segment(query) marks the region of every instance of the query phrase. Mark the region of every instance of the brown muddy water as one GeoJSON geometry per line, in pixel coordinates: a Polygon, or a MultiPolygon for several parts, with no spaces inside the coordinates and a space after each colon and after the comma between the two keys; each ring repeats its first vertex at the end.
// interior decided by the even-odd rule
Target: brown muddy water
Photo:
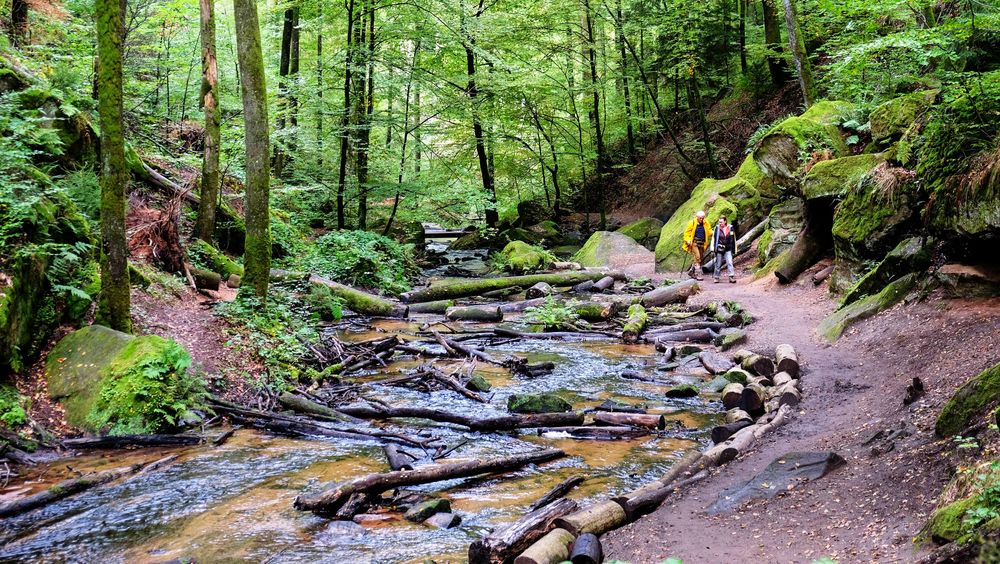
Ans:
{"type": "MultiPolygon", "coordinates": [[[[708,442],[708,429],[721,419],[717,393],[690,399],[669,399],[663,395],[669,385],[625,379],[619,375],[627,370],[678,383],[701,381],[701,377],[662,370],[663,358],[650,345],[626,346],[612,340],[511,342],[486,349],[492,352],[524,354],[531,362],[554,361],[558,368],[551,374],[533,379],[513,378],[507,370],[481,364],[475,369],[494,385],[489,405],[475,403],[447,390],[425,393],[405,388],[376,385],[378,379],[414,368],[416,361],[404,358],[362,378],[374,396],[390,404],[444,408],[481,417],[504,414],[509,394],[557,390],[578,409],[593,407],[608,398],[646,406],[651,413],[664,413],[671,422],[663,433],[622,441],[583,441],[560,436],[540,436],[530,429],[517,433],[473,433],[462,428],[416,420],[386,426],[415,435],[439,437],[447,446],[462,443],[443,463],[521,452],[545,446],[563,449],[568,457],[503,475],[454,480],[415,487],[411,490],[447,497],[463,522],[457,528],[441,530],[405,521],[397,512],[360,523],[334,521],[292,508],[295,495],[318,492],[333,483],[389,468],[377,442],[344,440],[294,440],[243,429],[221,448],[208,445],[181,449],[147,449],[62,459],[35,470],[31,479],[14,490],[0,490],[0,500],[44,488],[72,475],[160,458],[173,451],[182,456],[167,467],[51,504],[41,509],[0,522],[0,562],[163,562],[189,559],[199,562],[344,562],[373,563],[465,561],[468,545],[495,526],[518,519],[540,495],[574,473],[589,478],[568,497],[583,501],[625,491],[660,476],[687,451],[708,442]]],[[[411,322],[377,321],[359,330],[339,332],[340,339],[357,340],[394,333],[413,339],[422,321],[440,319],[431,316],[411,322]]],[[[503,325],[524,329],[516,320],[503,325]]],[[[417,465],[433,463],[425,457],[417,465]]]]}

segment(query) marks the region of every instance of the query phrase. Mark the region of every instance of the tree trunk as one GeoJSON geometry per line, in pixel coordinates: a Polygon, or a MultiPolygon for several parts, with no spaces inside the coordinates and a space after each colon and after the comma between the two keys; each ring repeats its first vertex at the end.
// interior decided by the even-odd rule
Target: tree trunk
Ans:
{"type": "Polygon", "coordinates": [[[383,451],[385,454],[390,467],[394,471],[410,471],[414,469],[409,458],[398,449],[397,445],[389,443],[383,446],[383,451]]]}
{"type": "Polygon", "coordinates": [[[406,318],[408,311],[407,306],[353,288],[316,275],[310,275],[309,280],[310,284],[326,286],[337,296],[344,301],[344,305],[357,313],[370,316],[393,317],[406,318]]]}
{"type": "Polygon", "coordinates": [[[498,306],[461,306],[449,308],[445,313],[445,317],[450,320],[457,321],[496,322],[502,321],[504,316],[503,313],[498,306]]]}
{"type": "Polygon", "coordinates": [[[475,541],[470,545],[468,554],[469,564],[502,564],[509,561],[541,538],[552,526],[553,521],[576,510],[578,505],[575,501],[563,498],[535,508],[518,520],[490,533],[483,538],[475,541]]]}
{"type": "Polygon", "coordinates": [[[426,466],[410,471],[404,471],[370,474],[339,485],[316,495],[295,497],[294,508],[321,514],[333,513],[355,493],[377,495],[391,489],[479,475],[510,471],[529,464],[538,464],[565,456],[564,452],[558,449],[544,449],[531,452],[501,457],[450,464],[426,466]]]}
{"type": "MultiPolygon", "coordinates": [[[[403,293],[400,297],[404,302],[422,302],[462,298],[480,295],[486,292],[517,286],[528,287],[539,282],[545,282],[553,286],[570,286],[588,280],[599,280],[609,273],[589,271],[573,271],[553,273],[464,280],[440,284],[403,293]]],[[[623,276],[619,273],[615,273],[616,279],[623,276]]]]}
{"type": "Polygon", "coordinates": [[[708,161],[709,172],[713,178],[718,178],[718,170],[709,134],[709,126],[706,111],[704,107],[697,79],[697,75],[692,73],[689,79],[689,88],[694,104],[694,108],[697,112],[702,135],[702,139],[708,161]]]}
{"type": "Polygon", "coordinates": [[[586,533],[575,540],[570,551],[570,561],[574,564],[601,564],[603,561],[603,553],[601,544],[599,538],[595,535],[591,533],[586,533]]]}
{"type": "Polygon", "coordinates": [[[265,76],[256,3],[252,0],[233,0],[238,58],[241,69],[240,77],[245,127],[245,140],[246,240],[244,256],[245,273],[241,287],[252,289],[262,304],[266,301],[270,274],[271,246],[269,207],[269,136],[265,76]]]}
{"type": "Polygon", "coordinates": [[[811,106],[816,98],[816,91],[811,66],[799,25],[794,0],[783,0],[789,46],[793,56],[806,108],[811,106]]]}
{"type": "Polygon", "coordinates": [[[748,71],[748,67],[746,51],[746,18],[747,4],[749,0],[737,0],[739,14],[738,33],[738,40],[740,59],[741,74],[746,75],[748,71]]]}
{"type": "Polygon", "coordinates": [[[287,148],[284,166],[288,164],[296,150],[296,141],[298,122],[298,113],[299,105],[298,94],[299,90],[300,44],[300,9],[297,5],[294,10],[292,31],[290,45],[289,79],[291,85],[288,97],[289,108],[288,113],[289,125],[293,131],[287,141],[287,148]]]}
{"type": "Polygon", "coordinates": [[[777,0],[762,0],[762,9],[764,24],[765,46],[768,53],[766,59],[773,86],[782,86],[788,79],[786,68],[780,57],[782,50],[781,41],[780,22],[775,2],[777,0]]]}
{"type": "Polygon", "coordinates": [[[561,528],[557,528],[552,530],[532,545],[514,560],[514,564],[551,564],[565,561],[569,556],[569,548],[575,538],[573,534],[561,528]]]}
{"type": "Polygon", "coordinates": [[[533,428],[551,426],[567,426],[582,425],[584,419],[582,414],[572,412],[539,414],[523,414],[480,419],[437,409],[414,407],[343,407],[337,411],[351,416],[366,419],[413,418],[417,418],[446,423],[461,425],[475,431],[485,432],[519,428],[533,428]]]}
{"type": "Polygon", "coordinates": [[[725,409],[730,410],[740,406],[743,390],[744,389],[743,385],[737,382],[733,382],[727,385],[726,385],[722,392],[722,402],[725,409]]]}
{"type": "Polygon", "coordinates": [[[347,11],[347,26],[346,39],[343,96],[343,112],[341,120],[338,183],[336,200],[337,212],[337,225],[338,229],[346,228],[345,217],[345,203],[344,199],[346,188],[346,178],[348,154],[348,148],[350,137],[351,89],[352,81],[352,68],[354,57],[354,45],[353,40],[355,20],[354,7],[354,0],[348,0],[347,11]]]}
{"type": "Polygon", "coordinates": [[[616,30],[618,47],[621,65],[623,97],[625,115],[627,130],[627,141],[629,157],[629,162],[633,164],[637,162],[632,119],[632,107],[628,71],[628,63],[624,39],[624,22],[622,12],[621,0],[616,0],[616,30]]]}
{"type": "Polygon", "coordinates": [[[666,427],[665,418],[663,415],[639,413],[603,412],[595,412],[593,418],[596,423],[602,423],[610,425],[624,425],[662,430],[666,427]]]}
{"type": "Polygon", "coordinates": [[[627,515],[620,505],[611,500],[607,500],[594,504],[567,516],[556,520],[556,526],[566,530],[575,536],[587,533],[593,533],[599,535],[625,524],[627,515]]]}
{"type": "Polygon", "coordinates": [[[200,104],[204,112],[205,125],[204,146],[200,192],[200,199],[194,236],[211,243],[215,227],[217,202],[219,198],[220,182],[219,162],[220,158],[220,111],[218,105],[218,73],[216,51],[216,30],[213,0],[200,0],[200,35],[202,50],[202,81],[200,97],[200,104]]]}
{"type": "Polygon", "coordinates": [[[793,378],[798,378],[800,373],[800,367],[797,355],[792,345],[786,344],[780,344],[775,348],[776,364],[776,370],[779,372],[784,372],[788,374],[793,378]]]}
{"type": "Polygon", "coordinates": [[[697,293],[699,289],[697,282],[692,280],[682,282],[657,288],[642,295],[640,302],[643,306],[648,308],[661,306],[672,303],[682,303],[686,301],[688,297],[697,293]]]}
{"type": "Polygon", "coordinates": [[[124,3],[119,0],[96,0],[99,71],[98,105],[101,136],[101,173],[100,177],[101,197],[101,297],[98,316],[99,322],[122,332],[131,332],[130,303],[130,289],[127,261],[128,255],[125,220],[127,208],[125,190],[128,177],[123,126],[122,54],[124,29],[124,3]]]}
{"type": "MultiPolygon", "coordinates": [[[[413,54],[407,78],[405,93],[400,159],[396,190],[390,215],[382,232],[383,236],[387,236],[390,232],[397,212],[401,197],[401,191],[405,174],[405,169],[407,153],[407,144],[411,129],[409,123],[410,106],[411,106],[410,96],[413,83],[413,75],[418,63],[419,52],[421,47],[421,40],[419,36],[414,42],[413,54]]],[[[416,130],[419,126],[419,113],[413,130],[416,137],[416,130]]],[[[419,98],[414,102],[419,105],[419,98]]],[[[420,142],[415,136],[415,141],[420,142]]],[[[419,161],[417,167],[419,172],[419,161]]],[[[419,156],[419,147],[417,150],[419,156]]]]}
{"type": "MultiPolygon", "coordinates": [[[[485,213],[485,219],[488,227],[494,227],[499,221],[499,215],[496,206],[497,199],[493,174],[486,146],[483,127],[478,106],[479,102],[478,98],[479,92],[475,79],[476,71],[475,38],[469,30],[463,4],[460,24],[466,58],[466,70],[468,78],[466,93],[470,101],[474,137],[477,157],[484,190],[488,199],[488,204],[485,213]]],[[[480,0],[479,5],[474,17],[478,18],[484,9],[484,1],[480,0]]]]}
{"type": "Polygon", "coordinates": [[[359,63],[364,63],[365,73],[355,84],[356,99],[355,108],[357,129],[356,142],[356,172],[358,183],[358,228],[362,230],[367,229],[369,178],[369,151],[371,127],[372,101],[374,85],[374,54],[375,44],[374,25],[375,15],[374,0],[367,0],[362,19],[366,28],[362,29],[358,45],[365,44],[364,56],[359,63]]]}
{"type": "Polygon", "coordinates": [[[592,115],[592,125],[594,129],[597,155],[596,170],[598,177],[597,183],[599,190],[598,194],[600,214],[599,230],[606,230],[606,205],[604,191],[604,184],[599,177],[606,172],[608,165],[601,123],[600,108],[600,87],[598,82],[593,15],[589,0],[583,0],[585,28],[587,43],[587,53],[590,71],[590,78],[593,102],[592,115]]]}
{"type": "Polygon", "coordinates": [[[645,310],[641,305],[637,304],[629,308],[629,313],[622,331],[622,339],[627,344],[633,344],[637,342],[640,336],[646,327],[648,320],[648,315],[645,310]]]}
{"type": "Polygon", "coordinates": [[[774,374],[774,364],[772,360],[761,355],[753,354],[741,360],[741,367],[742,369],[758,376],[769,377],[774,374]]]}
{"type": "Polygon", "coordinates": [[[26,0],[11,0],[11,13],[9,34],[11,45],[17,49],[27,44],[28,38],[28,27],[29,7],[26,0]]]}
{"type": "Polygon", "coordinates": [[[325,108],[323,99],[325,87],[323,77],[324,66],[323,63],[323,30],[324,26],[323,7],[321,3],[318,6],[318,15],[316,45],[316,94],[317,98],[315,123],[316,139],[317,169],[323,172],[323,158],[324,150],[323,127],[324,125],[323,120],[325,108]]]}
{"type": "Polygon", "coordinates": [[[832,215],[829,210],[829,204],[809,200],[806,204],[805,224],[780,265],[775,271],[775,275],[781,284],[788,284],[795,280],[799,275],[818,261],[826,251],[832,247],[832,215]]]}
{"type": "MultiPolygon", "coordinates": [[[[293,31],[295,27],[296,12],[297,8],[293,5],[285,9],[283,15],[283,23],[280,43],[279,74],[276,133],[283,136],[286,125],[286,114],[289,108],[288,95],[288,77],[290,70],[291,50],[293,31]]],[[[282,177],[284,170],[284,163],[285,157],[281,142],[275,144],[272,162],[273,173],[277,177],[282,177]]]]}

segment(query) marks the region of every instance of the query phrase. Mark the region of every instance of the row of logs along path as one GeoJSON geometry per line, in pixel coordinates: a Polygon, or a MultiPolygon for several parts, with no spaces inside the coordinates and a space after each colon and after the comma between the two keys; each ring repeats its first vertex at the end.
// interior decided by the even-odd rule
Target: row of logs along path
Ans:
{"type": "MultiPolygon", "coordinates": [[[[217,398],[211,400],[214,411],[239,424],[286,436],[373,440],[381,443],[391,471],[368,474],[295,499],[295,508],[337,519],[350,519],[377,506],[400,505],[388,492],[403,496],[402,488],[460,478],[502,473],[566,456],[562,449],[546,448],[517,454],[455,463],[432,463],[414,467],[415,457],[407,449],[420,449],[434,462],[454,451],[435,437],[371,425],[370,420],[418,419],[461,426],[480,433],[526,429],[563,433],[577,439],[622,439],[665,431],[664,417],[621,403],[605,402],[587,417],[582,412],[518,413],[480,418],[436,408],[393,406],[371,396],[368,383],[348,381],[345,377],[386,366],[394,357],[419,359],[420,366],[406,374],[377,381],[377,385],[402,386],[421,391],[448,389],[475,403],[488,403],[472,374],[478,362],[504,367],[518,378],[540,378],[555,368],[552,363],[530,363],[520,356],[487,352],[486,346],[523,339],[621,339],[624,343],[653,342],[667,364],[700,363],[719,382],[726,422],[712,429],[713,447],[688,453],[663,476],[632,491],[581,507],[564,496],[586,478],[572,475],[532,504],[528,514],[472,543],[468,554],[471,563],[601,562],[599,535],[632,521],[656,508],[672,493],[706,476],[710,468],[727,463],[748,449],[765,434],[784,423],[801,397],[798,360],[791,345],[781,345],[770,355],[741,349],[727,355],[695,344],[714,344],[721,349],[732,348],[746,338],[740,327],[749,320],[734,304],[713,303],[708,307],[687,307],[687,299],[699,290],[694,280],[655,287],[644,281],[629,281],[620,273],[582,270],[566,264],[571,270],[523,276],[460,280],[421,288],[403,295],[401,302],[385,299],[314,275],[273,271],[275,280],[327,285],[353,312],[370,317],[414,318],[423,322],[417,339],[402,340],[395,335],[358,342],[343,342],[332,336],[310,346],[312,366],[324,373],[338,375],[329,383],[266,396],[254,407],[237,405],[217,398]],[[552,331],[530,332],[486,325],[521,315],[528,308],[541,306],[554,299],[571,309],[581,321],[552,331]],[[477,322],[477,330],[455,330],[448,321],[477,322]]],[[[155,462],[74,478],[38,494],[0,505],[0,517],[10,517],[119,478],[170,464],[171,456],[155,462]]],[[[171,446],[208,441],[222,444],[233,432],[211,437],[190,435],[66,439],[62,445],[72,449],[171,446]]]]}

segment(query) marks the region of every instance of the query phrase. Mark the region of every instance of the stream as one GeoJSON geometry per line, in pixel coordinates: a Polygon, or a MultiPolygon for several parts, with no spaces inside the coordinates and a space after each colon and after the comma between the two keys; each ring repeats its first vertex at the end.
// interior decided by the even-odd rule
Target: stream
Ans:
{"type": "MultiPolygon", "coordinates": [[[[515,433],[477,433],[458,427],[418,420],[388,427],[423,436],[435,436],[456,449],[441,462],[457,462],[548,447],[562,448],[569,456],[502,475],[452,480],[408,489],[447,497],[463,523],[454,529],[437,529],[404,520],[400,513],[381,513],[353,521],[332,521],[291,507],[296,494],[319,492],[332,483],[389,469],[379,444],[371,441],[289,439],[241,428],[225,445],[101,452],[55,461],[33,470],[33,476],[12,493],[31,493],[78,474],[181,454],[177,460],[164,468],[74,496],[4,522],[0,532],[0,561],[62,562],[71,561],[138,562],[196,561],[323,562],[464,562],[469,544],[496,526],[520,518],[528,506],[556,484],[576,473],[588,478],[568,496],[582,502],[629,490],[658,477],[687,452],[708,443],[708,430],[722,419],[717,393],[689,399],[666,399],[664,392],[670,384],[699,383],[706,379],[699,371],[667,366],[652,345],[624,345],[620,341],[608,340],[521,340],[488,347],[487,352],[520,354],[533,362],[551,361],[557,365],[552,373],[532,379],[513,377],[507,369],[480,363],[474,369],[492,384],[489,405],[476,403],[448,390],[427,393],[403,387],[378,386],[375,381],[408,372],[422,362],[407,356],[355,379],[368,383],[378,399],[392,405],[432,407],[480,417],[505,414],[508,395],[555,390],[581,411],[611,399],[645,406],[650,413],[663,413],[668,421],[665,431],[634,439],[611,441],[576,440],[563,435],[539,436],[533,429],[515,433]],[[659,378],[657,383],[621,378],[624,372],[659,378]]],[[[365,324],[341,324],[331,329],[341,341],[357,341],[395,334],[412,341],[423,323],[442,319],[431,314],[406,320],[374,320],[365,324]]],[[[448,264],[425,271],[427,276],[479,275],[485,268],[480,251],[447,253],[448,264]]],[[[448,323],[457,330],[492,328],[492,324],[448,323]]],[[[445,370],[463,365],[461,360],[438,360],[435,364],[445,370]]],[[[516,318],[500,325],[527,330],[516,318]]]]}

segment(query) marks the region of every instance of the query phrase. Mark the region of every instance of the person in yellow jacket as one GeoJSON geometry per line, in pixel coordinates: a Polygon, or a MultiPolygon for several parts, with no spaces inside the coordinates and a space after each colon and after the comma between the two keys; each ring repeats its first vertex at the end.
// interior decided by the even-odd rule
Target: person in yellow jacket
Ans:
{"type": "Polygon", "coordinates": [[[685,229],[682,247],[684,251],[693,254],[692,267],[689,273],[692,277],[698,280],[703,280],[702,269],[702,262],[704,254],[711,245],[712,236],[712,232],[705,219],[705,211],[698,211],[685,229]]]}

